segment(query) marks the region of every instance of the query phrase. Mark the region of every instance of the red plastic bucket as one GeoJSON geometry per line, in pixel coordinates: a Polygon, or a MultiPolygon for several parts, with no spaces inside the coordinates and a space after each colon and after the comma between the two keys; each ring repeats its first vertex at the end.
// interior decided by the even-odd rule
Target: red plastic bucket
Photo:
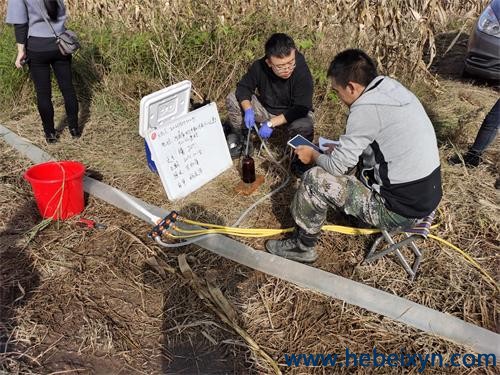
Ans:
{"type": "Polygon", "coordinates": [[[31,185],[38,208],[43,218],[61,219],[65,219],[78,214],[82,212],[84,207],[83,177],[85,170],[85,166],[79,162],[73,161],[56,161],[36,165],[28,169],[24,175],[24,177],[31,185]]]}

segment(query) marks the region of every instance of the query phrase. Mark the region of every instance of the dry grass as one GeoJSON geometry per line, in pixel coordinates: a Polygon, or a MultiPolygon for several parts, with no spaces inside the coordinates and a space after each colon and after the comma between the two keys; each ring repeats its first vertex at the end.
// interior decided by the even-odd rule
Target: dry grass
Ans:
{"type": "MultiPolygon", "coordinates": [[[[175,34],[179,32],[178,23],[186,22],[188,26],[203,24],[202,30],[212,31],[215,25],[232,26],[253,15],[259,18],[264,14],[275,19],[283,19],[303,30],[313,30],[327,39],[338,39],[343,37],[342,29],[347,29],[351,25],[358,25],[352,29],[347,30],[346,36],[350,35],[363,47],[373,54],[388,73],[405,73],[415,77],[415,71],[426,70],[422,58],[424,50],[428,50],[429,58],[426,63],[430,65],[435,55],[435,33],[443,29],[449,20],[449,16],[466,19],[477,15],[485,6],[487,0],[467,1],[418,0],[400,1],[393,0],[373,1],[345,0],[332,2],[299,0],[292,2],[284,0],[251,0],[246,2],[209,0],[203,1],[176,1],[154,0],[145,1],[103,0],[91,0],[70,3],[70,8],[74,17],[92,15],[99,22],[106,24],[111,18],[130,29],[151,30],[162,33],[175,34]],[[167,29],[156,29],[167,24],[167,29]]],[[[244,44],[251,35],[241,35],[244,44]]],[[[320,44],[315,49],[323,49],[320,44]]]]}
{"type": "MultiPolygon", "coordinates": [[[[193,247],[165,252],[145,238],[148,225],[90,196],[84,215],[109,225],[106,231],[77,229],[73,221],[52,224],[28,240],[39,220],[28,185],[20,177],[30,164],[0,141],[0,286],[1,306],[0,345],[9,349],[0,355],[0,370],[16,374],[36,374],[67,371],[78,373],[269,373],[268,363],[255,356],[244,339],[212,311],[178,270],[177,254],[185,254],[194,272],[221,290],[238,312],[237,324],[286,371],[282,353],[307,352],[370,352],[375,345],[383,353],[405,351],[424,353],[468,353],[468,349],[412,329],[356,307],[298,288],[193,247]],[[153,260],[172,272],[162,272],[151,266],[153,260]]],[[[221,38],[189,66],[174,58],[183,51],[180,45],[151,47],[161,80],[148,78],[142,74],[110,71],[93,53],[81,55],[77,63],[95,62],[94,92],[87,91],[88,118],[82,139],[74,142],[64,130],[60,142],[49,147],[43,141],[39,119],[28,92],[23,93],[26,104],[0,115],[4,124],[61,159],[78,159],[102,176],[104,182],[166,209],[176,209],[189,218],[220,224],[232,224],[247,207],[281,181],[282,177],[263,160],[258,159],[258,171],[266,176],[266,184],[252,197],[235,196],[233,188],[240,179],[235,167],[189,196],[175,203],[168,202],[157,176],[147,171],[142,140],[137,134],[137,103],[142,94],[179,79],[190,78],[202,94],[209,93],[222,109],[222,100],[261,45],[263,35],[251,30],[252,21],[266,29],[270,25],[258,19],[262,14],[286,17],[297,40],[304,31],[315,47],[303,49],[314,71],[321,72],[337,50],[354,45],[366,47],[398,78],[408,83],[418,76],[431,77],[423,67],[429,62],[434,42],[446,22],[442,15],[466,18],[478,12],[484,1],[407,1],[395,6],[396,2],[343,1],[324,3],[299,1],[195,2],[118,0],[70,2],[72,15],[92,14],[94,24],[114,17],[129,28],[182,38],[185,29],[173,27],[200,20],[206,21],[206,30],[245,21],[248,28],[240,28],[259,45],[226,46],[221,38]],[[160,17],[170,28],[156,30],[160,17]],[[342,27],[352,22],[360,27],[355,30],[342,27]],[[241,16],[245,11],[255,16],[251,21],[241,16]],[[381,37],[372,43],[374,32],[381,37]],[[239,54],[248,47],[251,54],[239,54]],[[207,66],[202,63],[213,55],[207,66]]],[[[490,89],[461,82],[441,81],[439,90],[417,81],[412,85],[431,115],[440,139],[445,195],[441,204],[442,222],[436,233],[470,253],[497,280],[499,233],[498,196],[492,185],[498,173],[498,141],[487,154],[489,163],[474,170],[448,166],[444,160],[453,153],[452,144],[462,151],[473,139],[482,119],[499,95],[490,89]]],[[[498,296],[476,270],[455,253],[428,239],[419,278],[412,284],[391,257],[369,265],[361,265],[364,252],[374,238],[323,234],[317,267],[368,284],[492,330],[498,330],[498,296]]],[[[242,224],[249,227],[284,227],[292,225],[287,207],[295,187],[293,183],[282,193],[257,207],[242,224]]],[[[333,138],[342,133],[346,109],[328,99],[326,86],[317,74],[316,109],[317,134],[333,138]]],[[[329,368],[300,369],[289,373],[328,373],[329,368]]],[[[55,94],[56,118],[62,118],[63,100],[55,94]]],[[[263,239],[242,239],[256,249],[263,249],[263,239]]],[[[436,42],[438,62],[449,44],[436,42]]],[[[469,373],[463,367],[457,371],[434,369],[428,373],[469,373]]],[[[346,217],[334,217],[336,224],[355,224],[346,217]]],[[[359,369],[358,374],[371,373],[372,369],[359,369]]],[[[484,369],[472,370],[476,373],[489,373],[484,369]]],[[[394,373],[388,367],[380,373],[394,373]]]]}
{"type": "MultiPolygon", "coordinates": [[[[35,373],[75,369],[90,373],[97,369],[109,373],[127,372],[140,373],[196,372],[267,373],[267,364],[254,356],[243,339],[208,309],[184,279],[168,272],[162,277],[148,265],[153,256],[176,270],[178,252],[189,254],[189,261],[196,273],[207,277],[224,292],[239,313],[238,323],[262,349],[283,366],[283,352],[344,352],[346,347],[355,352],[368,352],[375,346],[385,353],[397,352],[403,347],[409,352],[442,353],[445,358],[454,352],[464,353],[468,350],[352,306],[300,289],[195,248],[164,252],[145,239],[147,225],[91,197],[84,214],[111,226],[105,232],[76,229],[71,221],[48,227],[26,245],[26,234],[38,221],[29,189],[19,176],[29,165],[6,147],[2,146],[1,205],[3,251],[2,275],[3,331],[9,339],[11,353],[2,355],[2,366],[14,373],[35,373]]],[[[451,250],[443,248],[428,240],[419,278],[412,285],[394,259],[383,259],[370,266],[360,265],[371,238],[332,234],[322,236],[318,267],[407,298],[492,330],[496,329],[498,297],[477,271],[451,250]]],[[[232,188],[240,179],[234,168],[177,204],[168,203],[156,176],[146,170],[141,140],[132,132],[116,123],[113,135],[107,135],[108,124],[96,114],[87,125],[82,141],[74,142],[63,132],[62,141],[48,150],[60,158],[76,158],[103,174],[104,181],[152,203],[179,210],[188,217],[214,223],[230,223],[258,197],[235,197],[232,188]]],[[[443,163],[445,197],[441,205],[444,215],[437,234],[467,250],[492,276],[497,272],[499,227],[491,164],[472,171],[443,163]]],[[[436,94],[433,108],[440,108],[438,120],[455,121],[465,116],[469,131],[457,139],[459,148],[472,140],[479,122],[495,99],[495,94],[483,89],[479,98],[475,86],[449,87],[457,95],[450,100],[449,94],[436,94]]],[[[293,184],[283,194],[257,208],[243,225],[277,227],[292,224],[285,208],[293,190],[293,184]]],[[[34,113],[20,121],[10,121],[6,124],[23,136],[43,144],[34,113]]],[[[258,195],[263,194],[281,179],[272,172],[258,195]]],[[[488,156],[488,160],[497,160],[499,148],[495,144],[488,156]]],[[[243,240],[256,248],[262,248],[262,240],[243,240]]],[[[319,133],[331,135],[333,130],[321,123],[319,133]]],[[[452,155],[452,148],[442,148],[442,158],[452,155]]],[[[323,373],[323,368],[309,369],[306,373],[323,373]]],[[[265,163],[259,162],[260,171],[267,171],[265,163]]],[[[290,373],[305,373],[305,368],[290,373]]],[[[339,223],[352,224],[344,218],[339,223]]]]}

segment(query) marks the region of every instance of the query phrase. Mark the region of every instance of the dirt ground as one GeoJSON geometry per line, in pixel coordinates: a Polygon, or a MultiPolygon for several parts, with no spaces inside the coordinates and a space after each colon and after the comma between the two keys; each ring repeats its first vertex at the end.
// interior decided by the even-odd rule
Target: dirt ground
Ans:
{"type": "MultiPolygon", "coordinates": [[[[375,345],[382,353],[441,353],[446,360],[454,353],[468,353],[468,349],[410,328],[379,315],[300,288],[227,260],[195,246],[165,251],[146,237],[149,225],[93,197],[88,197],[83,216],[108,225],[104,230],[79,228],[73,220],[54,222],[43,228],[29,186],[21,176],[31,164],[0,140],[0,284],[1,298],[0,345],[0,372],[19,374],[176,374],[271,373],[269,365],[253,352],[242,337],[209,308],[178,268],[178,255],[186,253],[188,263],[196,274],[219,288],[235,309],[238,323],[258,345],[278,363],[282,371],[292,373],[332,373],[326,367],[290,369],[284,365],[283,353],[344,353],[347,346],[351,352],[370,352],[375,345]],[[166,273],[159,272],[154,262],[161,262],[166,273]]],[[[454,154],[450,139],[458,150],[464,150],[473,139],[482,120],[499,95],[492,85],[460,78],[465,34],[447,55],[437,60],[431,71],[440,77],[440,88],[425,105],[434,121],[441,145],[444,197],[440,205],[439,226],[433,233],[455,244],[472,256],[484,270],[498,280],[499,243],[498,196],[493,184],[498,176],[498,140],[488,152],[486,163],[475,169],[448,165],[446,159],[454,154]]],[[[217,224],[232,224],[251,203],[282,181],[282,176],[263,159],[258,159],[258,172],[266,175],[266,183],[254,196],[240,197],[232,189],[240,181],[236,166],[186,198],[174,203],[168,201],[158,178],[147,169],[142,140],[128,124],[115,123],[104,114],[92,114],[85,125],[83,138],[71,140],[66,129],[56,145],[48,145],[43,141],[35,106],[15,119],[4,117],[3,124],[58,158],[79,160],[104,182],[155,205],[180,211],[184,217],[217,224]]],[[[321,239],[316,267],[372,286],[457,317],[498,333],[498,295],[478,271],[451,249],[427,239],[419,277],[412,283],[392,257],[384,258],[371,265],[361,265],[366,250],[374,239],[369,236],[353,237],[326,232],[321,239]]],[[[285,190],[257,207],[242,224],[246,227],[288,227],[292,224],[287,206],[297,184],[294,180],[285,190]]],[[[428,369],[427,373],[496,373],[493,369],[428,369]]],[[[359,225],[346,217],[330,217],[332,224],[359,225]]],[[[326,123],[318,123],[318,134],[334,137],[326,123]]],[[[263,239],[242,239],[256,249],[263,249],[263,239]]],[[[454,34],[436,40],[441,48],[449,44],[454,34]]],[[[372,369],[357,368],[349,372],[372,373],[372,369]]],[[[392,368],[380,368],[379,373],[394,373],[392,368]]],[[[58,117],[62,115],[62,101],[57,102],[58,117]]],[[[401,373],[415,373],[417,369],[397,370],[401,373]]]]}

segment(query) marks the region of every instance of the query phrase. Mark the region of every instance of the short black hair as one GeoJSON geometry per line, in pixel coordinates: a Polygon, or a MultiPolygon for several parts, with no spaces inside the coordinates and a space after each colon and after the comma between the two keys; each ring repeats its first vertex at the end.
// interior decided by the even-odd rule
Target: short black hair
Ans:
{"type": "Polygon", "coordinates": [[[341,52],[335,56],[330,65],[327,74],[328,77],[334,78],[337,83],[343,87],[346,87],[349,81],[358,83],[366,87],[378,75],[376,66],[372,59],[363,51],[359,49],[348,49],[341,52]]]}
{"type": "Polygon", "coordinates": [[[56,22],[58,19],[59,4],[57,0],[44,0],[44,4],[48,14],[51,21],[56,22]]]}
{"type": "Polygon", "coordinates": [[[265,54],[267,58],[272,56],[282,58],[290,55],[290,54],[296,47],[294,42],[292,38],[286,34],[282,33],[275,33],[266,41],[265,46],[265,54]]]}

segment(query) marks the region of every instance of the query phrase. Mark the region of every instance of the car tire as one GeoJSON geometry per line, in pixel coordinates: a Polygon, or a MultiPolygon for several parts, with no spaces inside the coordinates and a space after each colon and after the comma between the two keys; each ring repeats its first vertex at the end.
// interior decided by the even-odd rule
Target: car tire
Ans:
{"type": "Polygon", "coordinates": [[[466,67],[464,63],[464,67],[462,68],[461,77],[465,79],[473,79],[473,76],[468,72],[466,67]]]}

